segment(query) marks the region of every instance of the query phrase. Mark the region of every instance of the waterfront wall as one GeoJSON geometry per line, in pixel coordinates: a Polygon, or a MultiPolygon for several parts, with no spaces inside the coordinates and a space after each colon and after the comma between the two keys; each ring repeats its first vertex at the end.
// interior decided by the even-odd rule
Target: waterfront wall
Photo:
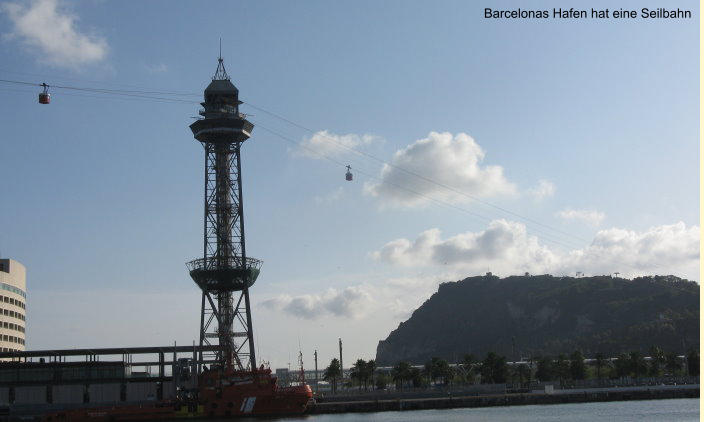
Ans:
{"type": "Polygon", "coordinates": [[[700,398],[699,384],[674,388],[650,388],[631,390],[610,391],[606,390],[575,392],[562,392],[558,394],[533,393],[521,394],[508,394],[465,396],[457,396],[387,400],[376,400],[317,403],[311,413],[317,414],[367,412],[456,408],[524,405],[536,405],[634,400],[672,399],[677,398],[700,398]]]}

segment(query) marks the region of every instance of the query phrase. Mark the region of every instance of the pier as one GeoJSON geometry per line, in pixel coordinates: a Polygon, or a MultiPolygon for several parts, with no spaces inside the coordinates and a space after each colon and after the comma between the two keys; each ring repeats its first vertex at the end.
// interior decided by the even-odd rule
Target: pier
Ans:
{"type": "Polygon", "coordinates": [[[672,386],[663,385],[659,386],[573,390],[557,390],[553,393],[537,392],[526,393],[473,395],[437,397],[418,397],[372,400],[330,401],[325,401],[316,404],[310,413],[315,414],[350,413],[417,410],[505,406],[536,405],[641,400],[673,399],[682,398],[699,398],[700,394],[699,384],[692,385],[672,386]]]}

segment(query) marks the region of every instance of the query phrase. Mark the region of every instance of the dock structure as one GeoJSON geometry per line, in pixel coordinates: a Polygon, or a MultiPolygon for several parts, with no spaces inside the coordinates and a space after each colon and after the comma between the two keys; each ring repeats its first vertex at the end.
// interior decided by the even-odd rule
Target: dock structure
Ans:
{"type": "Polygon", "coordinates": [[[198,360],[204,353],[213,354],[220,353],[220,346],[174,346],[37,350],[9,352],[0,352],[0,409],[4,406],[40,408],[47,409],[86,405],[114,405],[120,403],[175,399],[179,391],[194,388],[197,384],[197,366],[218,364],[218,359],[198,360]]]}

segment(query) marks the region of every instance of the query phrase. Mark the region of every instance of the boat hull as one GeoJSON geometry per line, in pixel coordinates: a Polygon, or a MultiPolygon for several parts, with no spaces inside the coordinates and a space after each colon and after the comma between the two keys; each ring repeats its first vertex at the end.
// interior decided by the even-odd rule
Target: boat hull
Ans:
{"type": "Polygon", "coordinates": [[[203,406],[205,416],[210,417],[249,416],[258,415],[290,415],[301,414],[307,411],[314,402],[311,387],[305,384],[297,386],[281,388],[276,385],[276,378],[271,376],[270,370],[259,370],[251,373],[236,373],[223,377],[222,382],[219,382],[222,375],[214,371],[202,374],[200,382],[202,386],[199,393],[199,401],[203,406]]]}

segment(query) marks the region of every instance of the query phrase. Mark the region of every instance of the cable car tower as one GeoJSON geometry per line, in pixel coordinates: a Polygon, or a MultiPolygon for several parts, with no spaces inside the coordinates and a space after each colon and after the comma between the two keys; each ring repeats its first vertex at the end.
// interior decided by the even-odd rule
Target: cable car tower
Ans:
{"type": "MultiPolygon", "coordinates": [[[[194,137],[203,145],[205,152],[205,196],[203,257],[187,263],[190,275],[202,292],[200,332],[200,345],[221,345],[220,350],[214,356],[221,366],[239,370],[256,369],[249,291],[258,276],[262,261],[246,256],[242,195],[241,146],[250,136],[253,126],[239,111],[238,89],[233,85],[225,70],[222,57],[218,57],[218,69],[204,92],[203,108],[198,113],[203,117],[190,125],[194,137]]],[[[199,361],[204,359],[200,351],[199,361]]]]}

